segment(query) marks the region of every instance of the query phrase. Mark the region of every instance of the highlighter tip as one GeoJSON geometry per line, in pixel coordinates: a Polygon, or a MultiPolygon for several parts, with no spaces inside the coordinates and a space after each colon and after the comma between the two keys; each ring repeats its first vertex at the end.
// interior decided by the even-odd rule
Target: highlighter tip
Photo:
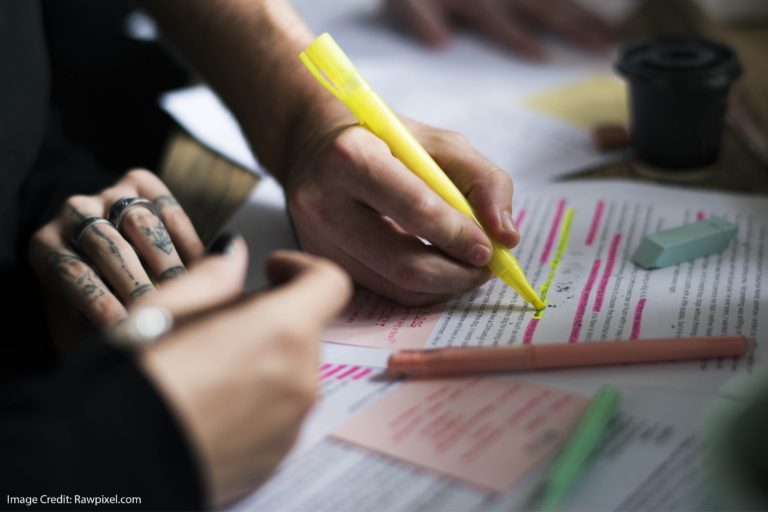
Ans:
{"type": "Polygon", "coordinates": [[[542,310],[546,307],[545,304],[533,288],[527,281],[521,271],[519,272],[511,272],[506,272],[496,274],[501,278],[501,280],[518,293],[524,301],[532,305],[537,311],[542,310]]]}

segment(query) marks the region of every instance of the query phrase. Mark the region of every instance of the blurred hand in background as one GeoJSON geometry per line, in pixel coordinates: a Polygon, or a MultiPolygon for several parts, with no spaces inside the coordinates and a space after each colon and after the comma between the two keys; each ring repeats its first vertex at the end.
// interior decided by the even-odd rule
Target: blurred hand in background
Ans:
{"type": "Polygon", "coordinates": [[[599,48],[611,42],[617,32],[616,27],[596,13],[592,12],[574,0],[413,0],[386,0],[385,7],[390,13],[428,46],[440,48],[448,44],[457,26],[465,26],[507,49],[528,59],[541,60],[544,56],[543,49],[536,39],[535,32],[546,32],[563,38],[585,48],[599,48]]]}

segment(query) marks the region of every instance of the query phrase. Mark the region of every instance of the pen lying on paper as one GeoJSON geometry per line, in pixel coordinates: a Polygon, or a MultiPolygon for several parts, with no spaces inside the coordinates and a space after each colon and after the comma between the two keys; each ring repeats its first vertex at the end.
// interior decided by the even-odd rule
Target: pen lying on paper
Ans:
{"type": "Polygon", "coordinates": [[[515,371],[521,372],[559,368],[569,368],[624,364],[690,360],[720,357],[738,357],[745,354],[750,344],[748,338],[741,336],[721,336],[715,337],[681,338],[622,341],[603,341],[560,344],[519,345],[507,347],[471,347],[400,351],[391,355],[388,362],[388,372],[395,374],[404,374],[427,377],[475,373],[506,372],[515,371]]]}

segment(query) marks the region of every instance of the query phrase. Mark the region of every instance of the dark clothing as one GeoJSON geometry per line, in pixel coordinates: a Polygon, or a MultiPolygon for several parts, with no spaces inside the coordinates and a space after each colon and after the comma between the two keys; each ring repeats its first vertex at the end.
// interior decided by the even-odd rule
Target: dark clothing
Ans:
{"type": "Polygon", "coordinates": [[[169,131],[175,126],[173,120],[156,105],[160,93],[187,85],[190,80],[189,73],[175,62],[160,44],[126,37],[129,15],[135,8],[135,1],[128,0],[42,0],[41,4],[50,59],[52,105],[60,113],[62,129],[69,140],[86,147],[100,165],[121,173],[126,169],[138,166],[152,168],[161,157],[169,131]]]}
{"type": "Polygon", "coordinates": [[[11,0],[0,3],[0,87],[0,227],[2,239],[0,246],[0,266],[13,265],[16,259],[16,237],[19,219],[19,192],[23,182],[36,157],[43,138],[47,108],[48,86],[47,57],[43,41],[43,32],[38,3],[19,0],[11,0]]]}
{"type": "MultiPolygon", "coordinates": [[[[26,265],[26,243],[31,232],[54,213],[63,199],[75,193],[92,193],[116,179],[113,174],[103,171],[87,154],[73,150],[60,131],[56,117],[49,114],[49,67],[40,7],[36,0],[0,0],[0,279],[7,296],[2,314],[4,331],[0,343],[0,508],[26,509],[26,503],[15,502],[11,498],[37,498],[64,495],[70,497],[69,507],[80,510],[96,507],[93,503],[72,501],[77,497],[138,497],[142,501],[106,507],[120,509],[201,509],[204,505],[203,487],[193,454],[175,417],[130,355],[111,349],[95,338],[87,349],[69,359],[60,361],[51,349],[44,331],[43,311],[35,289],[35,281],[26,265]]],[[[48,508],[62,508],[66,503],[47,504],[48,508]]]]}
{"type": "MultiPolygon", "coordinates": [[[[69,496],[71,500],[67,508],[57,503],[46,508],[81,510],[94,508],[121,509],[183,510],[200,509],[203,505],[196,465],[173,417],[157,392],[126,355],[109,348],[99,339],[88,354],[62,365],[54,375],[4,386],[0,399],[0,508],[27,509],[24,505],[9,503],[11,497],[69,496]],[[98,505],[76,502],[77,497],[96,497],[141,498],[140,503],[98,505]]],[[[38,502],[39,509],[47,506],[38,502]]]]}

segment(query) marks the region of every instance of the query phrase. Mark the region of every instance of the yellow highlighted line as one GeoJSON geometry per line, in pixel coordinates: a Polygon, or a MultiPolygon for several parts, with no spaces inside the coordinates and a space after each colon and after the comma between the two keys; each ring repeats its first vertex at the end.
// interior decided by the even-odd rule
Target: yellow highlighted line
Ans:
{"type": "MultiPolygon", "coordinates": [[[[550,263],[551,267],[546,280],[540,290],[540,298],[546,305],[546,297],[559,265],[562,257],[567,247],[570,236],[570,229],[574,212],[574,208],[568,208],[565,213],[560,231],[560,235],[556,251],[550,263]]],[[[541,319],[546,308],[535,312],[534,318],[541,319]]]]}

